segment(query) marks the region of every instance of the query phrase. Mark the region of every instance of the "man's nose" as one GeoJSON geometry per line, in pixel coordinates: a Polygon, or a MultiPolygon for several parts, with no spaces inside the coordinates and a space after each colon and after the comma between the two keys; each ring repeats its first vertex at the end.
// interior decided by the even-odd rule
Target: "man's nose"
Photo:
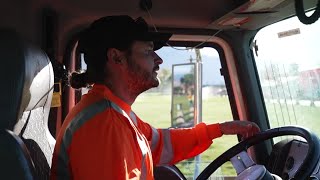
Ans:
{"type": "Polygon", "coordinates": [[[156,64],[162,64],[163,62],[163,60],[158,56],[156,52],[154,52],[154,60],[156,64]]]}

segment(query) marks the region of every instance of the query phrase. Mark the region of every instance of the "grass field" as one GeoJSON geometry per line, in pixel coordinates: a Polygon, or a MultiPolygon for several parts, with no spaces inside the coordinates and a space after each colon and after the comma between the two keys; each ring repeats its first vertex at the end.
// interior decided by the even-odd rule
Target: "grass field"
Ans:
{"type": "MultiPolygon", "coordinates": [[[[270,125],[272,127],[276,127],[288,125],[296,125],[301,126],[308,129],[319,137],[320,137],[320,107],[310,106],[293,105],[275,104],[267,103],[266,105],[269,117],[270,125]]],[[[283,138],[275,138],[275,142],[279,141],[283,138]]]]}
{"type": "MultiPolygon", "coordinates": [[[[279,105],[267,104],[267,108],[271,127],[275,127],[292,124],[296,124],[308,128],[320,136],[320,107],[307,107],[296,105],[290,109],[290,107],[281,106],[279,105]],[[294,108],[295,113],[292,112],[294,108]]],[[[167,128],[171,126],[171,117],[170,113],[171,105],[171,99],[170,95],[162,95],[154,93],[145,93],[137,99],[136,103],[135,103],[132,108],[140,118],[157,128],[167,128]]],[[[215,123],[233,119],[231,113],[228,97],[213,97],[203,101],[203,122],[208,123],[215,123]]],[[[236,136],[222,136],[222,137],[214,140],[213,143],[208,150],[201,154],[201,164],[200,173],[204,167],[218,156],[238,142],[236,136]]],[[[181,162],[177,165],[184,174],[189,177],[193,177],[194,171],[194,167],[193,160],[192,159],[181,162]]],[[[222,175],[235,175],[235,172],[230,162],[227,162],[220,170],[222,175]]]]}

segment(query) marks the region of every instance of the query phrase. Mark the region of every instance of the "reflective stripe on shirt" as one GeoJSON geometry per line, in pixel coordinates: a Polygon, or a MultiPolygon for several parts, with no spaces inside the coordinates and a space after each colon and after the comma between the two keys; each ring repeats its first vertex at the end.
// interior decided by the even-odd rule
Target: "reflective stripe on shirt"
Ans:
{"type": "Polygon", "coordinates": [[[83,125],[91,119],[96,115],[102,112],[111,107],[118,112],[128,119],[132,127],[136,133],[137,142],[141,150],[142,155],[141,170],[141,175],[140,179],[146,179],[147,173],[146,156],[149,150],[150,154],[151,153],[147,144],[147,140],[140,133],[136,128],[134,124],[137,122],[135,114],[133,112],[129,114],[133,117],[131,119],[126,112],[119,107],[119,106],[112,102],[104,99],[104,100],[95,103],[89,106],[79,113],[77,115],[71,122],[67,128],[63,137],[58,155],[57,175],[58,175],[57,179],[71,179],[68,166],[69,162],[69,158],[67,153],[67,149],[70,145],[72,140],[73,134],[83,125]]]}
{"type": "Polygon", "coordinates": [[[169,164],[172,160],[174,156],[172,146],[170,134],[170,130],[168,129],[162,129],[163,138],[162,138],[164,142],[163,141],[163,146],[160,158],[159,165],[164,165],[169,164]]]}
{"type": "Polygon", "coordinates": [[[104,111],[108,108],[110,108],[110,101],[108,101],[104,99],[104,100],[99,101],[89,106],[79,113],[74,118],[66,129],[61,143],[60,148],[58,155],[57,174],[57,179],[71,179],[71,176],[69,172],[69,158],[67,152],[67,148],[70,146],[74,132],[75,132],[83,125],[89,120],[96,115],[104,111]]]}
{"type": "Polygon", "coordinates": [[[142,156],[142,160],[141,165],[142,163],[141,170],[141,175],[140,179],[146,179],[147,175],[147,166],[145,161],[147,160],[146,157],[148,152],[149,152],[151,157],[151,153],[147,144],[147,139],[138,131],[136,127],[137,121],[136,115],[131,110],[130,115],[129,117],[128,114],[116,104],[112,102],[111,101],[111,105],[114,109],[125,117],[126,117],[129,122],[134,130],[135,131],[138,144],[141,150],[142,156]]]}
{"type": "Polygon", "coordinates": [[[151,126],[152,130],[152,135],[151,146],[151,150],[154,151],[155,150],[157,145],[159,141],[159,134],[157,130],[158,129],[156,129],[152,127],[151,126]]]}

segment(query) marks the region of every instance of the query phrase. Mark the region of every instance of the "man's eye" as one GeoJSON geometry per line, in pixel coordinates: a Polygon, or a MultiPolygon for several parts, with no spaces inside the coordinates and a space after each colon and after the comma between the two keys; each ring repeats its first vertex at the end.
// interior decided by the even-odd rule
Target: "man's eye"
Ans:
{"type": "Polygon", "coordinates": [[[152,55],[154,51],[152,50],[146,50],[145,53],[147,55],[152,55]]]}

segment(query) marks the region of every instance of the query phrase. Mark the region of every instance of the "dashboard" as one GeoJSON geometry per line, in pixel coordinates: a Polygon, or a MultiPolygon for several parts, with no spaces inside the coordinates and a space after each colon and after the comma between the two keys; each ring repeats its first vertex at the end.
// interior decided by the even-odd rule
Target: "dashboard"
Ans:
{"type": "MultiPolygon", "coordinates": [[[[308,151],[308,144],[305,142],[300,140],[294,139],[292,140],[283,140],[274,145],[273,149],[270,155],[269,162],[267,166],[267,168],[271,173],[276,174],[285,180],[287,179],[291,179],[301,165],[308,151]]],[[[310,179],[320,179],[320,162],[318,159],[318,163],[314,170],[312,176],[311,174],[310,179]]]]}

